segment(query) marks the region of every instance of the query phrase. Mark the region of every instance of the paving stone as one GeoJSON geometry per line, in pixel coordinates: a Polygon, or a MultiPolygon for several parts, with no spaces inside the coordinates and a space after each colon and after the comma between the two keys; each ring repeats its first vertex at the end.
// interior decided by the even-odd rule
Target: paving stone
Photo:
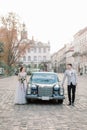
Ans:
{"type": "MultiPolygon", "coordinates": [[[[67,106],[68,99],[67,98],[67,87],[65,84],[65,94],[66,98],[62,106],[53,102],[36,102],[24,105],[15,105],[14,102],[15,91],[17,83],[17,77],[15,76],[7,78],[1,79],[0,80],[0,130],[87,130],[87,77],[79,76],[78,79],[79,85],[78,83],[76,94],[76,99],[75,106],[67,106]]],[[[60,75],[61,79],[62,81],[62,75],[60,75]]]]}

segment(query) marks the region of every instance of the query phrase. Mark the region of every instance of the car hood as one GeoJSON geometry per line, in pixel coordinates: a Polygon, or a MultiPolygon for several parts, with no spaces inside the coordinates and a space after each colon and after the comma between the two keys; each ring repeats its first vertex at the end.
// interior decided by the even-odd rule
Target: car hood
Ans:
{"type": "Polygon", "coordinates": [[[37,86],[43,87],[47,86],[45,87],[52,87],[56,85],[57,84],[59,83],[57,81],[56,83],[50,84],[44,84],[32,83],[30,84],[33,84],[37,86]]]}

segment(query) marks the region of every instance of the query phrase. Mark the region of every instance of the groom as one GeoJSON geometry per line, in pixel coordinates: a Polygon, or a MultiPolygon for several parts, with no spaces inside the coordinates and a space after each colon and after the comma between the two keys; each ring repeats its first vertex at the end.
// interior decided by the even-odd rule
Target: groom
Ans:
{"type": "Polygon", "coordinates": [[[63,83],[62,81],[62,86],[64,86],[64,83],[67,76],[68,81],[67,84],[68,97],[69,103],[68,105],[70,105],[74,106],[75,96],[76,89],[77,81],[76,71],[73,69],[72,64],[67,64],[67,69],[64,74],[63,83]],[[72,98],[71,96],[72,93],[72,98]]]}

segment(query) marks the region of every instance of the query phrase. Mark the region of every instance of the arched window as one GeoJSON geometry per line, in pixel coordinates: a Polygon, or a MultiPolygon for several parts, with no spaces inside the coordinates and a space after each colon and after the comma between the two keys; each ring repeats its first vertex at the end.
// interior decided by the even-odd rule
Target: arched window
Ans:
{"type": "Polygon", "coordinates": [[[46,48],[44,46],[44,51],[43,49],[44,53],[46,52],[46,48]]]}
{"type": "Polygon", "coordinates": [[[31,56],[28,56],[28,61],[31,61],[31,56]]]}
{"type": "Polygon", "coordinates": [[[43,56],[43,61],[46,61],[46,56],[43,56]]]}
{"type": "Polygon", "coordinates": [[[37,61],[37,56],[34,56],[34,61],[37,61]]]}
{"type": "Polygon", "coordinates": [[[39,57],[38,55],[38,61],[41,61],[42,60],[40,55],[39,57]]]}
{"type": "Polygon", "coordinates": [[[24,56],[23,59],[23,61],[26,61],[26,56],[24,56]]]}

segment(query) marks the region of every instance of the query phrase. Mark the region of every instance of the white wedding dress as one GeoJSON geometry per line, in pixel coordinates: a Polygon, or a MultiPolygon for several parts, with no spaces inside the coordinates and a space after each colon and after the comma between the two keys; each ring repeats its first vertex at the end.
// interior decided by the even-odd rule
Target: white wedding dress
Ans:
{"type": "Polygon", "coordinates": [[[16,88],[15,98],[14,103],[17,104],[26,104],[27,103],[26,100],[26,96],[25,98],[26,94],[26,86],[27,88],[26,77],[27,76],[26,72],[20,72],[18,75],[18,80],[19,78],[18,84],[16,88]],[[26,79],[22,82],[21,83],[21,79],[26,79]]]}

